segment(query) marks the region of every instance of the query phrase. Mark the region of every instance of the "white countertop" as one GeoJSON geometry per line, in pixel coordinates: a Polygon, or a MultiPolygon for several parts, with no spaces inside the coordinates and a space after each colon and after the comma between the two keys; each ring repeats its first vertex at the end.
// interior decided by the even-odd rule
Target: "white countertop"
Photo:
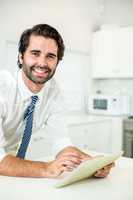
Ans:
{"type": "Polygon", "coordinates": [[[116,166],[112,170],[108,177],[99,179],[97,178],[90,178],[86,180],[82,181],[76,183],[63,188],[58,189],[54,188],[55,180],[50,179],[36,178],[24,178],[8,177],[0,176],[0,199],[3,200],[45,200],[82,200],[80,199],[87,200],[133,200],[133,159],[125,158],[121,158],[116,162],[116,166]]]}

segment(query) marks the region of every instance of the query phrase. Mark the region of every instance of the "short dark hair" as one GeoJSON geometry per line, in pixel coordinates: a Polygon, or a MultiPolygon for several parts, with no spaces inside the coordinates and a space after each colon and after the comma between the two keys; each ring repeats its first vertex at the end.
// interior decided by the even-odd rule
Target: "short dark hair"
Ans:
{"type": "MultiPolygon", "coordinates": [[[[31,35],[42,36],[46,38],[54,39],[56,41],[58,48],[58,55],[57,53],[58,59],[58,63],[61,59],[62,61],[63,55],[64,57],[64,52],[65,48],[63,40],[61,36],[57,30],[51,26],[47,24],[38,24],[36,25],[31,28],[24,31],[21,36],[19,41],[18,48],[19,53],[23,54],[22,55],[22,57],[27,48],[29,44],[30,37],[31,35]]],[[[19,61],[19,58],[18,60],[18,64],[19,68],[22,68],[22,66],[19,61]]]]}

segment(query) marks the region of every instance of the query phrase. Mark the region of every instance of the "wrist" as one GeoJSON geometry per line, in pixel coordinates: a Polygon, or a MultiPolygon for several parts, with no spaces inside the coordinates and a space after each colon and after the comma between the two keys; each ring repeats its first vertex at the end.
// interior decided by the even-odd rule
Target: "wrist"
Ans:
{"type": "Polygon", "coordinates": [[[44,178],[50,178],[52,173],[51,171],[51,167],[50,167],[53,161],[50,161],[46,163],[45,164],[43,168],[42,175],[44,178]]]}

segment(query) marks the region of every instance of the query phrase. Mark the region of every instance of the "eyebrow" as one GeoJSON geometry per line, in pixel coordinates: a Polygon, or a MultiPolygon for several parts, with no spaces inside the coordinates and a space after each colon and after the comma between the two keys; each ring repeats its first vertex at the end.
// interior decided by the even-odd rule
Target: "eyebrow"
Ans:
{"type": "MultiPolygon", "coordinates": [[[[52,56],[53,57],[57,57],[57,54],[49,52],[48,51],[48,55],[52,56]]],[[[37,52],[35,53],[40,53],[42,51],[38,50],[32,50],[30,52],[32,53],[37,52]]]]}
{"type": "Polygon", "coordinates": [[[42,51],[38,50],[32,50],[29,52],[34,52],[39,53],[42,51]]]}

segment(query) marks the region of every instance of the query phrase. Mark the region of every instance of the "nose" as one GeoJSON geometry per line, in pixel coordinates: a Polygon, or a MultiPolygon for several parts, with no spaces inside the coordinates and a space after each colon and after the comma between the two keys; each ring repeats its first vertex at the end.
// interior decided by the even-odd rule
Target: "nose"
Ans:
{"type": "Polygon", "coordinates": [[[43,56],[42,56],[38,58],[38,64],[40,67],[44,67],[47,66],[47,59],[43,56]]]}

